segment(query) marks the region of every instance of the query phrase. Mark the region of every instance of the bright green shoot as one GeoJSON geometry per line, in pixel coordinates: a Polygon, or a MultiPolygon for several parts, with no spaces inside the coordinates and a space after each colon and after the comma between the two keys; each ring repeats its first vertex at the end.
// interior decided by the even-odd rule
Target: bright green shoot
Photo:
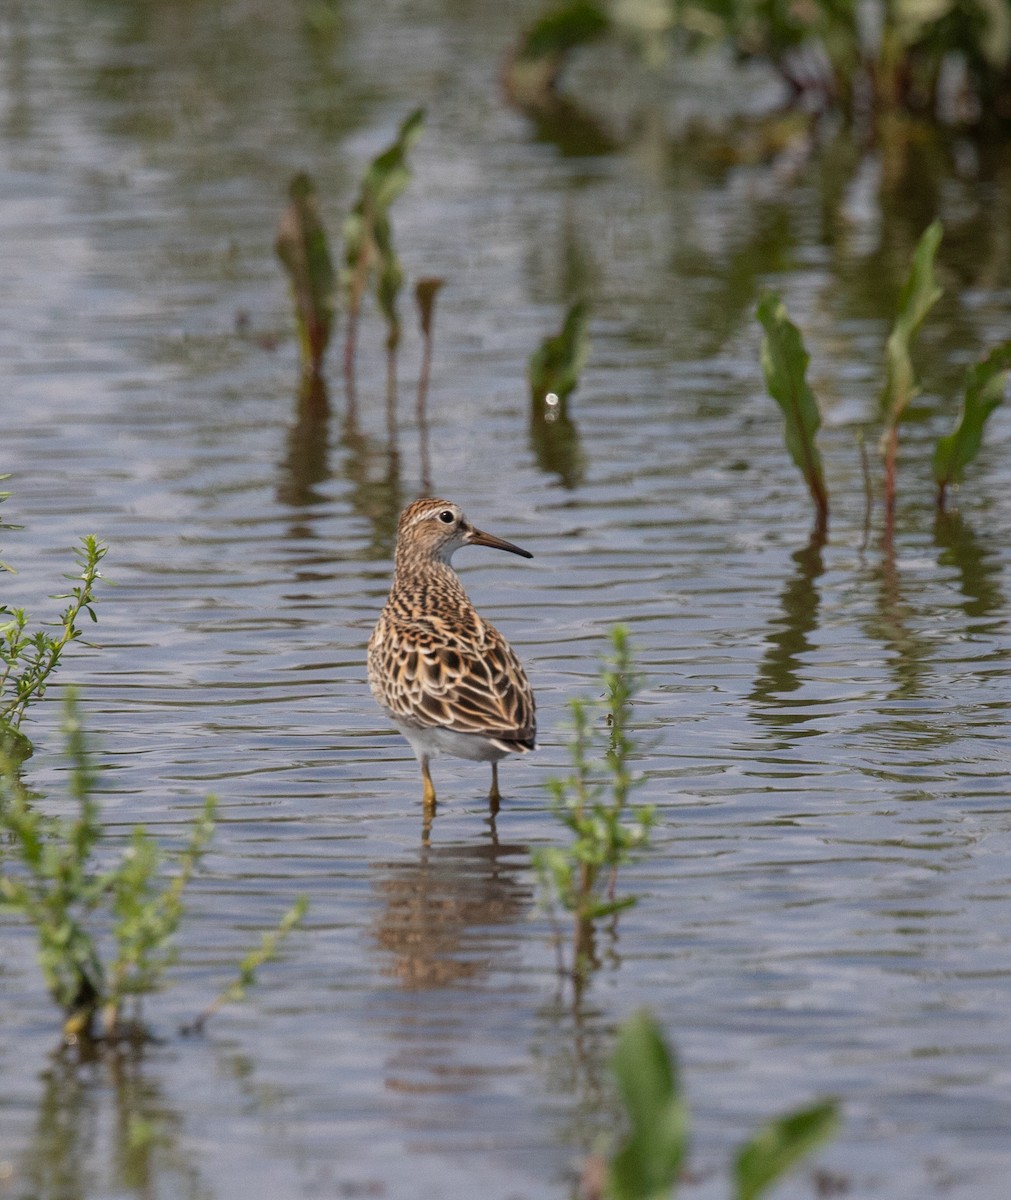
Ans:
{"type": "Polygon", "coordinates": [[[108,548],[91,534],[83,538],[75,554],[79,572],[67,577],[77,584],[69,591],[53,598],[69,601],[56,624],[57,633],[51,634],[42,629],[33,631],[29,629],[30,618],[24,609],[0,605],[0,619],[7,618],[0,628],[0,734],[9,740],[8,752],[15,748],[22,758],[31,750],[30,743],[18,731],[29,705],[44,695],[50,677],[57,667],[67,646],[82,636],[78,621],[85,612],[93,622],[97,620],[94,609],[96,585],[102,578],[99,566],[108,548]]]}
{"type": "MultiPolygon", "coordinates": [[[[0,518],[0,530],[15,530],[20,528],[20,526],[9,523],[0,518]]],[[[14,573],[14,569],[4,561],[0,560],[0,572],[5,572],[14,573]]],[[[9,499],[12,493],[5,491],[0,491],[0,504],[9,499]]],[[[0,481],[11,477],[8,475],[0,475],[0,481]]]]}
{"type": "Polygon", "coordinates": [[[735,1200],[756,1200],[797,1164],[812,1153],[838,1130],[838,1105],[829,1099],[798,1109],[764,1124],[738,1152],[734,1164],[735,1200]]]}
{"type": "Polygon", "coordinates": [[[628,1118],[629,1133],[609,1163],[608,1190],[613,1200],[668,1200],[687,1159],[689,1126],[688,1107],[682,1093],[676,1062],[668,1048],[656,1023],[647,1011],[639,1011],[621,1026],[613,1059],[613,1068],[628,1118]]]}
{"type": "Polygon", "coordinates": [[[567,778],[550,781],[553,813],[572,836],[568,846],[539,848],[532,856],[541,887],[542,902],[553,913],[564,909],[573,919],[572,977],[581,982],[595,963],[593,949],[594,923],[635,903],[635,896],[615,896],[616,872],[635,850],[647,844],[653,817],[653,808],[638,805],[629,813],[628,796],[636,781],[630,765],[636,749],[630,730],[632,701],[639,687],[626,629],[617,626],[611,633],[611,651],[603,662],[604,701],[594,703],[576,699],[569,702],[574,732],[570,745],[572,769],[567,778]],[[602,708],[606,711],[606,735],[599,731],[593,715],[602,708]]]}
{"type": "Polygon", "coordinates": [[[816,509],[816,528],[823,536],[827,527],[829,511],[829,497],[821,458],[816,442],[816,436],[821,424],[821,416],[816,399],[806,379],[809,358],[800,330],[793,324],[781,299],[773,293],[766,293],[759,301],[757,315],[765,331],[761,349],[761,362],[768,390],[783,412],[786,445],[793,461],[804,477],[816,509]]]}
{"type": "Polygon", "coordinates": [[[935,450],[933,465],[934,478],[938,486],[937,505],[939,510],[944,510],[947,488],[962,481],[965,469],[975,458],[981,449],[984,426],[991,413],[1004,399],[1008,371],[1011,367],[1011,340],[994,348],[984,360],[973,365],[967,374],[962,411],[953,432],[940,438],[935,450]]]}
{"type": "MultiPolygon", "coordinates": [[[[625,1021],[619,1032],[612,1064],[627,1115],[628,1133],[606,1166],[605,1194],[613,1200],[670,1200],[688,1157],[689,1112],[681,1087],[676,1061],[653,1017],[644,1009],[625,1021]]],[[[835,1101],[823,1101],[788,1113],[763,1125],[736,1154],[733,1167],[733,1200],[756,1200],[832,1135],[838,1127],[838,1113],[835,1101]]]]}

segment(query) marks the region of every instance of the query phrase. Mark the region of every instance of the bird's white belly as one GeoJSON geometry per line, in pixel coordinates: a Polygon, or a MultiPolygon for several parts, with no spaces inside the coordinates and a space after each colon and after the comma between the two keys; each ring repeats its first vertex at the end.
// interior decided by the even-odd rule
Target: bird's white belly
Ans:
{"type": "Polygon", "coordinates": [[[394,721],[399,730],[410,743],[418,759],[448,755],[475,761],[497,762],[506,756],[509,752],[491,743],[481,735],[463,733],[443,728],[421,728],[394,721]]]}

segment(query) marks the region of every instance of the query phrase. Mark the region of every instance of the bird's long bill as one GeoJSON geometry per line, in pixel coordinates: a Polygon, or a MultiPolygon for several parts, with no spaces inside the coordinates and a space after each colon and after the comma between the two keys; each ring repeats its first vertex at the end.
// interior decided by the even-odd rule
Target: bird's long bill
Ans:
{"type": "Polygon", "coordinates": [[[477,529],[472,529],[466,538],[468,544],[485,546],[516,554],[529,559],[533,557],[531,553],[510,542],[477,529]]]}

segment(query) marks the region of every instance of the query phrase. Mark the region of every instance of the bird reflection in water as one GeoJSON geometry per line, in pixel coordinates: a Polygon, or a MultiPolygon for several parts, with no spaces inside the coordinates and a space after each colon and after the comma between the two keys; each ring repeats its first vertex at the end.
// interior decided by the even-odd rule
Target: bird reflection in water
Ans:
{"type": "Polygon", "coordinates": [[[373,927],[374,942],[385,954],[384,970],[408,989],[440,988],[477,977],[501,967],[502,937],[494,931],[527,919],[533,895],[525,879],[530,856],[526,844],[499,842],[493,817],[488,819],[488,835],[481,841],[433,846],[427,829],[418,852],[410,859],[378,863],[373,866],[374,885],[383,903],[373,927]]]}

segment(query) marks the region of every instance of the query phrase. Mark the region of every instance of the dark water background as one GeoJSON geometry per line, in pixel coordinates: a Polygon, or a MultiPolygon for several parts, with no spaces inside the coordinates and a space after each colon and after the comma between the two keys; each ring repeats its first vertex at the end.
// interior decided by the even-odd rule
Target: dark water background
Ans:
{"type": "MultiPolygon", "coordinates": [[[[592,118],[561,144],[503,103],[496,78],[508,44],[537,5],[64,2],[4,9],[0,189],[3,469],[12,472],[5,597],[49,616],[76,537],[95,531],[111,544],[93,649],[77,648],[60,678],[80,684],[103,768],[102,803],[117,843],[139,822],[177,843],[206,791],[221,797],[221,826],[192,900],[174,987],[146,1009],[162,1041],[137,1058],[73,1070],[52,1055],[58,1020],[45,1000],[28,931],[5,917],[0,958],[0,1197],[560,1197],[614,1110],[606,1066],[616,1022],[648,1003],[679,1050],[694,1121],[692,1197],[724,1197],[730,1153],[762,1118],[828,1093],[842,1098],[845,1126],[819,1160],[821,1193],[892,1199],[1004,1200],[1011,1163],[1011,813],[1008,806],[1010,417],[998,410],[954,516],[936,523],[928,472],[933,439],[950,425],[964,368],[1011,328],[1011,152],[952,140],[880,154],[837,138],[767,156],[690,125],[772,99],[772,81],[719,64],[679,64],[658,80],[611,51],[584,57],[570,84],[592,118]],[[411,418],[420,347],[406,294],[398,461],[386,453],[381,327],[369,317],[360,348],[360,425],[348,429],[334,352],[329,421],[300,409],[289,301],[271,246],[289,175],[310,170],[335,240],[361,170],[418,102],[429,116],[394,223],[408,277],[441,274],[430,429],[434,484],[482,526],[531,549],[530,564],[474,549],[456,559],[472,596],[521,652],[539,697],[542,751],[501,771],[506,801],[494,826],[487,820],[485,768],[448,759],[436,765],[442,808],[424,845],[416,764],[373,705],[364,679],[364,646],[388,585],[395,511],[419,491],[418,433],[411,418]],[[640,896],[578,1011],[559,1001],[547,923],[536,916],[528,848],[558,838],[543,784],[565,766],[565,701],[596,692],[596,659],[614,622],[629,624],[647,685],[636,710],[645,798],[659,810],[653,848],[623,879],[640,896]],[[866,530],[857,432],[875,417],[883,341],[912,246],[934,214],[946,223],[939,270],[947,291],[920,340],[925,391],[904,434],[895,552],[866,530]],[[835,509],[828,545],[809,545],[809,511],[760,377],[754,304],[763,285],[780,289],[809,341],[835,509]],[[525,359],[577,295],[589,298],[593,347],[565,437],[546,440],[529,419],[525,359]],[[174,1034],[227,979],[231,963],[299,892],[310,897],[310,919],[243,1006],[224,1011],[196,1044],[174,1034]]],[[[39,747],[27,780],[62,803],[56,691],[28,728],[39,747]]],[[[812,1197],[820,1184],[807,1167],[780,1194],[812,1197]]]]}

